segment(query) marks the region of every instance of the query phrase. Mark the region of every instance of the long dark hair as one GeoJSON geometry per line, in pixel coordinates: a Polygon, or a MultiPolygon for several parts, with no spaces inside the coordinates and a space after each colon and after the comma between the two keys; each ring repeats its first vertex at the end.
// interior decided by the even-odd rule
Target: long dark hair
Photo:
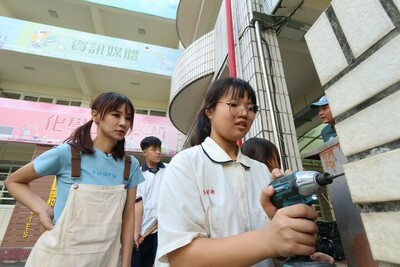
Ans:
{"type": "MultiPolygon", "coordinates": [[[[100,95],[94,99],[91,105],[91,110],[96,110],[99,115],[100,113],[100,119],[103,119],[108,113],[116,110],[124,104],[126,105],[126,113],[131,113],[131,121],[130,128],[132,131],[135,110],[133,105],[131,101],[124,95],[112,92],[107,92],[100,95]]],[[[73,133],[64,141],[74,146],[84,153],[92,154],[94,153],[93,142],[90,131],[94,120],[89,120],[88,122],[81,126],[75,129],[73,133]]],[[[123,140],[119,140],[112,150],[112,155],[114,159],[121,159],[124,157],[125,149],[125,138],[121,139],[123,140]]]]}
{"type": "Polygon", "coordinates": [[[244,142],[241,148],[242,153],[247,156],[262,163],[267,164],[268,168],[270,168],[269,163],[271,161],[276,157],[276,158],[280,168],[281,164],[278,148],[277,150],[277,148],[273,143],[268,140],[261,138],[250,138],[244,142]]]}
{"type": "Polygon", "coordinates": [[[191,145],[193,146],[201,144],[211,133],[211,124],[209,119],[206,114],[206,110],[213,109],[221,98],[226,95],[230,92],[232,92],[232,97],[237,98],[243,98],[246,92],[253,104],[257,104],[255,93],[253,89],[248,82],[238,78],[231,77],[227,77],[214,81],[207,92],[202,107],[198,113],[193,130],[193,134],[191,138],[191,145]]]}

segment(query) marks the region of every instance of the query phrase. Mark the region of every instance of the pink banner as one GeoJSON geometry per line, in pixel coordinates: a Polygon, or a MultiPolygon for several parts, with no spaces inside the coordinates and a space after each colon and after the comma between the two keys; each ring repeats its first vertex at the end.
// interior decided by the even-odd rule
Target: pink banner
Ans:
{"type": "MultiPolygon", "coordinates": [[[[72,132],[76,128],[90,120],[90,109],[86,108],[58,105],[45,103],[33,102],[0,98],[0,141],[15,142],[21,142],[43,144],[52,144],[57,145],[62,143],[72,132]]],[[[163,117],[135,114],[134,125],[133,130],[126,137],[126,150],[131,151],[141,151],[140,146],[140,141],[145,137],[150,135],[157,136],[162,142],[162,150],[163,154],[172,156],[176,154],[177,150],[177,130],[172,124],[168,118],[163,117]]]]}

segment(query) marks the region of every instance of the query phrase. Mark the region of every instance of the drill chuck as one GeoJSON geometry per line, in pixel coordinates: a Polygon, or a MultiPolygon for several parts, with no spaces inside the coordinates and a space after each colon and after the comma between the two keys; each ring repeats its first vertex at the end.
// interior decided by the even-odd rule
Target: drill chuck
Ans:
{"type": "Polygon", "coordinates": [[[315,180],[320,186],[324,186],[332,183],[334,178],[336,178],[340,176],[344,175],[344,173],[333,174],[325,173],[317,173],[316,176],[315,180]]]}

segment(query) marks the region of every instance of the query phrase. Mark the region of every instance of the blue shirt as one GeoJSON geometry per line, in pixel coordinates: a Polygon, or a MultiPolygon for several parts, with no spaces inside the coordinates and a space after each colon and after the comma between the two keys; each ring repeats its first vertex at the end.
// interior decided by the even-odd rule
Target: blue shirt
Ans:
{"type": "Polygon", "coordinates": [[[321,135],[323,139],[324,142],[326,142],[333,138],[337,136],[335,128],[332,125],[328,124],[321,130],[321,135]]]}
{"type": "MultiPolygon", "coordinates": [[[[112,155],[108,155],[94,147],[95,153],[91,155],[87,154],[81,154],[81,179],[71,180],[71,149],[69,144],[62,144],[45,152],[35,159],[33,163],[36,172],[41,176],[55,175],[57,179],[57,193],[56,202],[54,208],[54,223],[58,220],[65,206],[67,200],[71,185],[75,183],[98,185],[119,185],[123,184],[123,176],[125,159],[121,159],[115,160],[112,155]]],[[[129,190],[145,180],[140,170],[138,160],[131,155],[131,166],[128,187],[129,190]]]]}

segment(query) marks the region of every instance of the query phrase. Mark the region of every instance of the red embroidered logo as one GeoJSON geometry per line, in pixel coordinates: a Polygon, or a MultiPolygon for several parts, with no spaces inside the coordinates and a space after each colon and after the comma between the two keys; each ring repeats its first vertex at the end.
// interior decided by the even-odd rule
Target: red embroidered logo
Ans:
{"type": "Polygon", "coordinates": [[[210,195],[215,193],[214,189],[203,189],[203,194],[206,195],[210,195]]]}

